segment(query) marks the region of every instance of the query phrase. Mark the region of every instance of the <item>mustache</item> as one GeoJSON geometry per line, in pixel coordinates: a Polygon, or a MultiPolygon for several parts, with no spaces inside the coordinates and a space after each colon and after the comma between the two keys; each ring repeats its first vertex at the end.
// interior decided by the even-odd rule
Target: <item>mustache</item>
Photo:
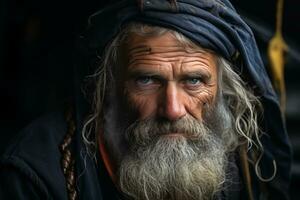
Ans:
{"type": "Polygon", "coordinates": [[[204,134],[210,132],[209,128],[206,126],[204,122],[197,120],[191,116],[186,116],[182,118],[175,121],[169,121],[153,118],[142,120],[138,120],[129,126],[126,131],[126,139],[129,143],[133,143],[141,145],[145,145],[152,141],[154,141],[160,137],[170,134],[180,134],[184,137],[191,140],[198,140],[203,137],[204,134]]]}

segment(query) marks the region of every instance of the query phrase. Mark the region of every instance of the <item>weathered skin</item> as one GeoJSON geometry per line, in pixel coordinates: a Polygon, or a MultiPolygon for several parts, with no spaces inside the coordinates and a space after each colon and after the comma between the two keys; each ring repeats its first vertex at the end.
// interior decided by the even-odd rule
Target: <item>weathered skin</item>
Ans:
{"type": "Polygon", "coordinates": [[[131,105],[137,111],[139,119],[145,119],[153,117],[166,119],[172,121],[176,120],[186,115],[190,115],[198,120],[202,120],[203,108],[205,104],[212,104],[215,99],[217,91],[217,70],[216,57],[213,53],[198,49],[185,47],[177,41],[171,33],[167,33],[161,36],[151,37],[144,37],[132,34],[124,47],[127,66],[124,72],[124,82],[125,92],[131,105]]]}

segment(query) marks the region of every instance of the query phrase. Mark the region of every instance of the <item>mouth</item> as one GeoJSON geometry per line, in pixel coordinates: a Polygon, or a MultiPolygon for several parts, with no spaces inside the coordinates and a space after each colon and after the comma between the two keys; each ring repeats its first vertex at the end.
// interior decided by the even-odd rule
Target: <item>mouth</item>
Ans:
{"type": "Polygon", "coordinates": [[[192,135],[187,133],[181,132],[168,132],[170,133],[165,133],[161,135],[163,137],[173,139],[181,139],[185,138],[183,139],[194,140],[192,141],[196,140],[199,140],[199,136],[197,135],[192,135]]]}
{"type": "Polygon", "coordinates": [[[172,133],[166,133],[162,135],[165,137],[170,138],[174,138],[185,137],[186,134],[182,133],[180,133],[174,132],[176,133],[170,132],[172,133]]]}

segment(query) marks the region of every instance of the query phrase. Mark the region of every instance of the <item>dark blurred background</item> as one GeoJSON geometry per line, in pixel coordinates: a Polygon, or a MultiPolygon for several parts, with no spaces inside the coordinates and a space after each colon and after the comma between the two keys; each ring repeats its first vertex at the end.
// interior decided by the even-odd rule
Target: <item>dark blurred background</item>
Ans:
{"type": "MultiPolygon", "coordinates": [[[[78,36],[86,27],[88,16],[106,4],[110,0],[87,0],[83,1],[57,0],[34,0],[24,1],[0,0],[0,128],[0,154],[18,131],[31,121],[41,115],[55,109],[67,101],[72,91],[73,54],[74,42],[78,36]]],[[[287,108],[286,117],[287,127],[294,151],[294,161],[292,170],[291,198],[297,200],[300,196],[300,191],[296,189],[300,184],[300,135],[298,127],[300,123],[300,92],[299,88],[300,82],[300,1],[290,0],[285,0],[283,22],[283,35],[289,47],[289,51],[286,56],[285,72],[287,95],[287,108]]],[[[266,55],[266,50],[269,40],[274,35],[276,4],[276,0],[231,0],[247,22],[254,30],[266,67],[268,63],[266,55]]]]}

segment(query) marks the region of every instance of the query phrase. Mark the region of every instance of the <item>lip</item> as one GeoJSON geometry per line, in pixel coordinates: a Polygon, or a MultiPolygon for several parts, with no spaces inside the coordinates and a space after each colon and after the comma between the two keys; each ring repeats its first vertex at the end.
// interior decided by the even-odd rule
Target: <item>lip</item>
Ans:
{"type": "Polygon", "coordinates": [[[181,133],[165,133],[167,134],[163,134],[167,137],[174,138],[182,137],[185,135],[181,133]]]}

